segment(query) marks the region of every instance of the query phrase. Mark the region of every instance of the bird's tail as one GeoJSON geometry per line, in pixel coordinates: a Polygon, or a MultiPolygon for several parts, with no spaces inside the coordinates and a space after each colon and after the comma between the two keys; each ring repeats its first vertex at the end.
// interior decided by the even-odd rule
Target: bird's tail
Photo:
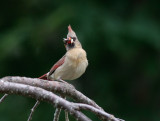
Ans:
{"type": "Polygon", "coordinates": [[[47,77],[47,73],[39,77],[39,79],[48,80],[47,77]]]}

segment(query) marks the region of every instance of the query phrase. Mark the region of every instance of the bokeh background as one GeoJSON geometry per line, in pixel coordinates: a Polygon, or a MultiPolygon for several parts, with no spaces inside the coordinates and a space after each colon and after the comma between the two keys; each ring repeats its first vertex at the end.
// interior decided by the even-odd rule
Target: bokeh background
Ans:
{"type": "MultiPolygon", "coordinates": [[[[89,65],[85,74],[79,79],[69,82],[75,85],[77,89],[93,100],[108,112],[127,121],[160,121],[160,36],[160,3],[155,0],[150,1],[144,0],[112,0],[107,1],[103,0],[87,0],[78,1],[74,0],[4,0],[0,2],[0,78],[6,76],[15,76],[38,77],[47,72],[54,63],[65,53],[65,49],[62,40],[67,35],[67,26],[70,24],[77,34],[77,35],[88,55],[89,65]]],[[[4,102],[0,104],[0,121],[26,121],[30,112],[31,107],[35,104],[35,100],[29,98],[11,95],[4,102]]],[[[49,104],[42,102],[33,115],[33,121],[53,121],[54,108],[49,104]]],[[[99,119],[91,113],[85,112],[94,121],[98,121],[99,119]]],[[[63,112],[61,116],[61,121],[64,121],[63,112]]],[[[73,117],[70,117],[71,121],[74,121],[73,117]]]]}

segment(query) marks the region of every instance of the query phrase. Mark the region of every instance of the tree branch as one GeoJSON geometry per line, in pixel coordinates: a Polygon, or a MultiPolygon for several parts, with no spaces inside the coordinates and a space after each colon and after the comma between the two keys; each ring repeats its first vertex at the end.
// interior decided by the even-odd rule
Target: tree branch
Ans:
{"type": "Polygon", "coordinates": [[[23,77],[7,77],[0,79],[0,93],[4,93],[22,95],[27,97],[31,97],[37,100],[41,101],[45,101],[53,105],[54,105],[54,107],[63,109],[68,112],[72,115],[78,120],[83,121],[91,121],[90,119],[83,114],[80,110],[86,110],[90,111],[99,117],[101,120],[106,121],[108,120],[113,121],[124,121],[124,120],[116,118],[112,115],[107,113],[99,106],[93,101],[78,91],[71,85],[70,84],[53,81],[48,81],[39,79],[35,79],[23,77]],[[78,102],[82,102],[80,103],[76,103],[70,102],[52,93],[54,93],[54,92],[58,93],[63,96],[68,96],[74,99],[78,102]]]}
{"type": "Polygon", "coordinates": [[[1,104],[4,100],[8,95],[9,94],[5,94],[0,100],[0,102],[1,104]]]}
{"type": "Polygon", "coordinates": [[[92,121],[82,113],[79,111],[74,109],[73,105],[69,102],[68,101],[63,99],[64,98],[59,97],[51,92],[45,90],[38,87],[29,86],[27,85],[14,83],[10,82],[6,82],[2,80],[0,82],[0,93],[5,93],[12,94],[23,95],[21,96],[31,97],[40,101],[45,101],[51,104],[55,107],[58,108],[56,107],[60,107],[64,109],[65,109],[78,120],[81,121],[92,121]]]}
{"type": "Polygon", "coordinates": [[[69,121],[68,113],[65,109],[65,121],[69,121]]]}
{"type": "Polygon", "coordinates": [[[32,106],[31,112],[29,116],[27,121],[31,121],[32,120],[32,116],[35,110],[38,106],[40,103],[41,102],[37,100],[37,101],[33,107],[32,106]]]}
{"type": "Polygon", "coordinates": [[[103,110],[102,108],[98,106],[95,102],[84,95],[80,92],[78,91],[72,86],[70,84],[58,82],[59,81],[48,81],[36,78],[32,79],[34,78],[18,77],[13,77],[7,76],[9,77],[5,77],[1,79],[4,81],[19,83],[29,85],[42,88],[46,90],[61,94],[62,95],[68,96],[79,102],[91,105],[99,109],[103,110]]]}
{"type": "Polygon", "coordinates": [[[90,111],[102,119],[104,119],[105,116],[105,119],[112,121],[125,121],[122,119],[116,118],[112,115],[103,111],[92,106],[86,104],[74,103],[74,107],[75,105],[78,109],[76,110],[83,110],[81,109],[90,111]]]}
{"type": "Polygon", "coordinates": [[[61,108],[56,108],[54,115],[54,117],[53,121],[59,121],[59,117],[61,112],[61,108]]]}

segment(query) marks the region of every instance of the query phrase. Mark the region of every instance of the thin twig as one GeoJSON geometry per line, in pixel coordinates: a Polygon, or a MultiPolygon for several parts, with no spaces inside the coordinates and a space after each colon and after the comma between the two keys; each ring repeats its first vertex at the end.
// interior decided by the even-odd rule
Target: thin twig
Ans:
{"type": "Polygon", "coordinates": [[[32,120],[32,116],[35,110],[38,106],[40,103],[41,102],[37,100],[37,101],[33,107],[32,106],[31,112],[29,116],[27,121],[31,121],[32,120]]]}
{"type": "Polygon", "coordinates": [[[56,108],[54,115],[54,117],[53,121],[59,121],[60,111],[61,113],[61,108],[56,108]]]}
{"type": "MultiPolygon", "coordinates": [[[[63,110],[65,111],[65,121],[69,121],[68,113],[67,110],[63,110]]],[[[65,96],[61,96],[65,99],[67,99],[67,97],[65,96]]]]}
{"type": "Polygon", "coordinates": [[[85,104],[78,103],[74,103],[74,105],[77,109],[78,110],[83,110],[81,109],[86,110],[91,111],[91,112],[100,117],[103,119],[105,118],[106,119],[112,121],[125,121],[123,119],[115,118],[114,115],[112,115],[108,113],[98,109],[92,106],[85,104]]]}
{"type": "Polygon", "coordinates": [[[65,109],[65,121],[69,121],[68,113],[65,109]]]}
{"type": "Polygon", "coordinates": [[[2,103],[4,100],[8,95],[9,94],[4,94],[4,96],[0,99],[0,103],[2,103]]]}
{"type": "MultiPolygon", "coordinates": [[[[59,121],[59,117],[61,112],[61,108],[56,108],[54,115],[54,117],[53,121],[59,121]]],[[[61,98],[66,99],[66,97],[62,95],[59,97],[63,97],[61,98]]],[[[66,83],[66,82],[65,81],[65,83],[66,83]]],[[[68,113],[68,112],[67,111],[67,113],[68,113]]]]}

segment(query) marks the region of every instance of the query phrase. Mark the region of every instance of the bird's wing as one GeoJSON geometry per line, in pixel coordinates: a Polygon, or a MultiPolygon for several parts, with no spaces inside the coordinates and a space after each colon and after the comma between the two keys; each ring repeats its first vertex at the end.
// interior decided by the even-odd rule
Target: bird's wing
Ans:
{"type": "Polygon", "coordinates": [[[60,60],[56,62],[50,70],[48,76],[52,75],[56,69],[62,65],[64,63],[65,59],[65,54],[60,60]]]}
{"type": "Polygon", "coordinates": [[[39,79],[49,80],[48,77],[48,76],[52,75],[57,68],[63,64],[65,59],[65,54],[60,60],[56,62],[56,65],[55,63],[51,69],[50,69],[49,73],[47,73],[39,77],[39,79]]]}

